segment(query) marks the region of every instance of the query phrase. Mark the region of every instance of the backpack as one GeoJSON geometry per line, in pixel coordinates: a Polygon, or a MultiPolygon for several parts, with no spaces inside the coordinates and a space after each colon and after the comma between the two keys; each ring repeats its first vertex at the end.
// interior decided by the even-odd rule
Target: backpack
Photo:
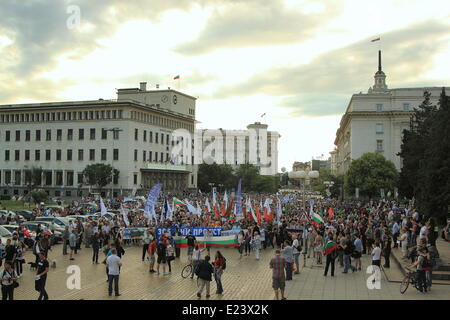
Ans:
{"type": "Polygon", "coordinates": [[[424,258],[422,262],[422,269],[431,269],[431,266],[430,261],[425,255],[424,258]]]}

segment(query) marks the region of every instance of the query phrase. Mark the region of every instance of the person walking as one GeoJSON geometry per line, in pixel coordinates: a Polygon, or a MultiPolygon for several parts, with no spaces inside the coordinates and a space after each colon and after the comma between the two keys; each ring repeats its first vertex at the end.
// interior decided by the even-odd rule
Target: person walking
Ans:
{"type": "Polygon", "coordinates": [[[24,254],[26,250],[26,248],[25,244],[21,241],[20,241],[17,246],[16,254],[16,258],[14,262],[14,264],[16,268],[16,272],[19,278],[23,271],[23,265],[25,261],[24,254]]]}
{"type": "Polygon", "coordinates": [[[292,244],[293,252],[294,264],[295,262],[296,269],[294,273],[295,274],[299,274],[299,260],[300,254],[302,250],[301,245],[298,239],[298,235],[294,235],[293,237],[294,239],[292,244]]]}
{"type": "Polygon", "coordinates": [[[238,250],[240,255],[239,259],[240,258],[241,260],[243,252],[245,243],[245,236],[243,231],[240,231],[238,235],[238,245],[239,243],[238,250]]]}
{"type": "Polygon", "coordinates": [[[377,240],[373,246],[372,255],[372,265],[378,266],[380,269],[381,265],[381,257],[382,251],[380,247],[380,244],[377,240]]]}
{"type": "Polygon", "coordinates": [[[154,237],[153,239],[149,245],[148,248],[149,269],[150,274],[151,273],[155,273],[156,272],[154,269],[155,259],[155,255],[157,248],[156,240],[154,237]]]}
{"type": "Polygon", "coordinates": [[[153,239],[153,235],[151,233],[151,228],[148,228],[148,229],[144,231],[144,235],[142,240],[143,244],[142,251],[142,261],[146,260],[145,259],[145,256],[148,251],[148,247],[150,243],[151,243],[153,239]]]}
{"type": "Polygon", "coordinates": [[[249,256],[251,251],[251,237],[249,233],[247,231],[245,234],[245,240],[244,244],[245,252],[245,256],[249,256]]]}
{"type": "MultiPolygon", "coordinates": [[[[383,244],[383,246],[382,253],[385,259],[385,262],[383,266],[385,268],[390,268],[390,263],[391,245],[392,241],[391,236],[387,233],[385,233],[383,244]]],[[[385,231],[387,232],[387,227],[385,231]]]]}
{"type": "Polygon", "coordinates": [[[216,294],[222,294],[223,292],[223,288],[221,279],[222,277],[223,271],[226,267],[226,260],[223,256],[220,251],[217,251],[216,254],[214,264],[214,275],[217,286],[217,289],[216,294]]]}
{"type": "Polygon", "coordinates": [[[285,259],[281,255],[281,251],[278,249],[276,249],[274,258],[272,258],[269,265],[272,270],[272,286],[275,292],[275,296],[276,300],[279,300],[279,290],[281,294],[281,300],[286,300],[286,297],[284,296],[285,282],[285,259]]]}
{"type": "Polygon", "coordinates": [[[106,259],[106,263],[108,267],[108,295],[112,297],[113,285],[113,281],[114,283],[114,288],[115,296],[120,296],[119,289],[119,279],[120,269],[122,265],[121,259],[117,256],[117,251],[115,248],[111,250],[112,254],[106,259]]]}
{"type": "Polygon", "coordinates": [[[158,245],[157,246],[157,273],[159,276],[160,272],[160,267],[162,264],[163,271],[163,275],[167,275],[166,270],[167,259],[166,256],[166,251],[167,247],[165,243],[165,237],[162,236],[158,245]]]}
{"type": "Polygon", "coordinates": [[[200,298],[204,288],[206,287],[206,298],[210,298],[210,283],[212,280],[212,275],[214,272],[213,264],[209,263],[210,259],[210,256],[206,255],[204,260],[201,260],[197,267],[195,275],[196,274],[198,277],[198,282],[197,297],[200,298]]]}
{"type": "Polygon", "coordinates": [[[343,249],[344,249],[343,257],[344,259],[344,271],[341,273],[347,273],[349,268],[354,272],[358,269],[357,268],[351,264],[351,256],[353,252],[354,248],[353,242],[348,234],[346,237],[347,241],[344,245],[343,249]]]}
{"type": "Polygon", "coordinates": [[[331,276],[334,277],[335,265],[335,259],[337,258],[338,252],[338,246],[333,239],[333,235],[330,231],[327,242],[325,246],[324,254],[326,258],[326,264],[324,274],[324,276],[327,276],[328,271],[330,266],[331,266],[331,276]]]}
{"type": "Polygon", "coordinates": [[[98,260],[99,252],[101,245],[101,241],[100,236],[98,232],[94,232],[91,242],[93,253],[92,259],[92,263],[98,264],[98,260]]]}
{"type": "Polygon", "coordinates": [[[13,300],[15,286],[17,285],[18,276],[13,267],[12,268],[12,263],[9,261],[5,261],[5,265],[2,274],[1,278],[1,282],[2,300],[13,300]]]}
{"type": "Polygon", "coordinates": [[[76,233],[76,229],[73,229],[70,235],[69,236],[70,255],[70,260],[74,260],[73,255],[74,251],[76,254],[77,250],[77,238],[78,238],[76,233]]]}
{"type": "Polygon", "coordinates": [[[169,270],[167,274],[171,274],[171,261],[175,260],[175,251],[172,244],[170,243],[169,239],[166,239],[166,247],[167,245],[166,252],[166,258],[169,270]]]}
{"type": "Polygon", "coordinates": [[[69,230],[69,226],[67,225],[66,225],[62,236],[63,248],[63,255],[67,255],[67,248],[69,244],[69,237],[71,233],[69,230]]]}
{"type": "Polygon", "coordinates": [[[259,234],[256,230],[253,234],[253,236],[251,242],[253,249],[255,252],[256,259],[258,260],[260,259],[261,241],[259,235],[259,234]]]}
{"type": "Polygon", "coordinates": [[[361,260],[363,249],[362,240],[360,239],[360,235],[358,232],[356,235],[356,238],[353,243],[354,244],[353,259],[354,257],[355,267],[359,270],[363,269],[362,268],[361,260]]]}
{"type": "Polygon", "coordinates": [[[46,282],[49,269],[49,263],[45,254],[41,252],[38,255],[37,269],[37,273],[35,279],[35,288],[40,294],[38,298],[38,300],[48,300],[49,298],[47,293],[45,289],[46,282]]]}
{"type": "Polygon", "coordinates": [[[282,249],[283,257],[285,261],[286,275],[285,280],[288,281],[292,280],[292,272],[294,259],[293,256],[293,249],[290,245],[289,241],[287,239],[282,245],[282,249]]]}
{"type": "Polygon", "coordinates": [[[400,237],[399,239],[401,247],[402,253],[402,258],[406,260],[407,258],[408,260],[408,240],[409,234],[408,236],[408,231],[404,226],[401,231],[400,237]]]}

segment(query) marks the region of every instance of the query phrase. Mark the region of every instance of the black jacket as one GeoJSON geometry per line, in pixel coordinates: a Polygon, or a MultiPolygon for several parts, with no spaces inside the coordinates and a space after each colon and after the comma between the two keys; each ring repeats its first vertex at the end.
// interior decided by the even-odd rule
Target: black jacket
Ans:
{"type": "Polygon", "coordinates": [[[197,267],[196,274],[199,278],[203,280],[212,281],[212,273],[215,271],[210,263],[205,261],[206,260],[201,260],[197,267]]]}

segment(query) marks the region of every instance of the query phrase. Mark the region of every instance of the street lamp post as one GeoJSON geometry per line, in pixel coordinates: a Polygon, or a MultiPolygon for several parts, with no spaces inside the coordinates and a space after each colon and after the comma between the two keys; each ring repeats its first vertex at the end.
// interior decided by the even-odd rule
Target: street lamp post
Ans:
{"type": "Polygon", "coordinates": [[[112,149],[112,163],[111,182],[111,199],[113,199],[114,181],[114,148],[115,132],[118,132],[116,133],[123,131],[123,129],[117,128],[107,128],[109,129],[104,129],[106,132],[111,131],[113,132],[112,149]]]}
{"type": "Polygon", "coordinates": [[[332,181],[324,181],[324,184],[327,188],[326,192],[328,197],[332,196],[331,195],[330,189],[334,184],[334,182],[332,181]]]}
{"type": "Polygon", "coordinates": [[[315,179],[319,177],[319,172],[314,170],[310,171],[310,170],[305,171],[301,170],[302,171],[293,171],[288,173],[288,178],[296,180],[300,180],[301,184],[302,196],[303,207],[304,211],[306,209],[305,198],[305,187],[306,181],[308,181],[312,179],[315,179]]]}

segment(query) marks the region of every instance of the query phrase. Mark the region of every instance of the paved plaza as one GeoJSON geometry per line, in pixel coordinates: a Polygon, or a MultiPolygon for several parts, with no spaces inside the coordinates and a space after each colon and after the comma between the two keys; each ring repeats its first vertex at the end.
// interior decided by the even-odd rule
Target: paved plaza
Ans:
{"type": "MultiPolygon", "coordinates": [[[[187,262],[186,249],[182,249],[181,258],[174,261],[171,275],[165,276],[148,273],[148,264],[141,261],[141,247],[126,247],[120,279],[120,297],[108,297],[105,267],[102,263],[97,265],[91,263],[91,249],[84,248],[76,255],[74,261],[69,261],[69,256],[62,256],[62,245],[56,245],[50,253],[50,261],[56,261],[56,268],[50,268],[46,287],[50,299],[73,300],[130,300],[199,300],[196,296],[196,280],[186,279],[181,278],[181,270],[187,262]],[[68,289],[66,283],[69,276],[66,272],[68,265],[78,265],[81,269],[81,289],[68,289]]],[[[450,299],[450,285],[433,285],[431,292],[426,294],[417,293],[411,286],[405,294],[399,294],[399,282],[389,282],[383,272],[380,290],[369,290],[366,285],[366,280],[370,275],[361,271],[353,273],[342,274],[342,268],[337,267],[335,277],[323,277],[323,267],[311,266],[311,259],[308,259],[307,266],[302,268],[300,275],[294,275],[294,280],[286,282],[286,295],[289,300],[328,299],[406,300],[413,299],[450,299]]],[[[275,297],[271,286],[271,271],[268,266],[270,260],[273,256],[275,250],[267,249],[262,251],[261,260],[257,261],[254,256],[240,258],[236,249],[229,248],[221,250],[227,259],[227,267],[222,278],[224,289],[224,295],[215,295],[215,281],[211,283],[211,296],[209,300],[227,299],[270,300],[275,297]]],[[[34,289],[33,277],[36,271],[30,271],[27,263],[20,281],[20,287],[15,290],[15,300],[32,299],[37,299],[38,294],[34,289]]],[[[369,264],[369,256],[363,256],[363,269],[369,264]]],[[[25,257],[29,263],[34,257],[31,252],[27,252],[25,257]]],[[[394,264],[389,271],[391,275],[396,274],[394,264]]]]}

